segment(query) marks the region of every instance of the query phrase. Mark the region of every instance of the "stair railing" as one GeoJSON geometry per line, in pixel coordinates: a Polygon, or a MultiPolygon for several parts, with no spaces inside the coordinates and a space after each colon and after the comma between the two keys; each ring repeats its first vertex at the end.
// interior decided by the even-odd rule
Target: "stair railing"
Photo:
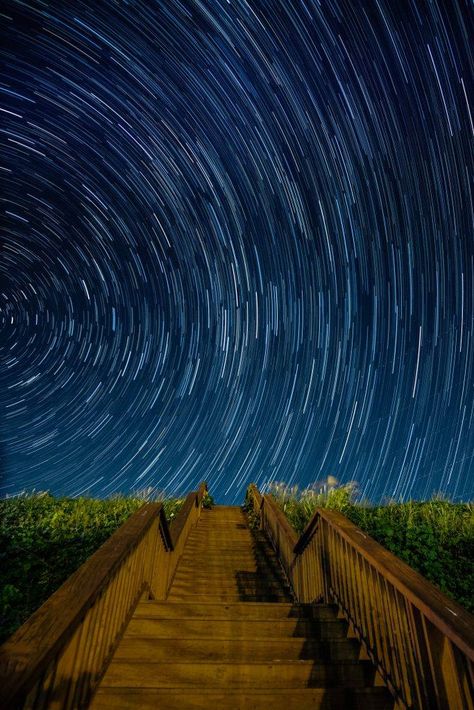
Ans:
{"type": "Polygon", "coordinates": [[[299,602],[321,603],[335,603],[349,625],[349,632],[357,637],[395,699],[397,708],[413,708],[417,710],[472,710],[474,702],[474,617],[444,594],[433,585],[338,512],[318,508],[299,538],[271,494],[262,495],[253,484],[247,491],[247,500],[259,515],[261,527],[268,535],[280,559],[299,602]]]}
{"type": "Polygon", "coordinates": [[[203,499],[207,491],[207,484],[204,482],[199,485],[198,491],[189,493],[186,498],[184,503],[170,527],[171,544],[174,552],[170,557],[168,567],[167,583],[165,597],[167,596],[172,584],[178,562],[183,552],[186,541],[191,530],[197,523],[199,519],[201,511],[203,499]]]}
{"type": "Polygon", "coordinates": [[[8,710],[55,708],[76,710],[87,706],[126,628],[140,598],[164,599],[189,532],[199,518],[202,499],[207,488],[206,484],[201,484],[198,491],[189,494],[176,519],[168,526],[161,503],[147,503],[138,510],[0,647],[0,708],[8,710]]]}

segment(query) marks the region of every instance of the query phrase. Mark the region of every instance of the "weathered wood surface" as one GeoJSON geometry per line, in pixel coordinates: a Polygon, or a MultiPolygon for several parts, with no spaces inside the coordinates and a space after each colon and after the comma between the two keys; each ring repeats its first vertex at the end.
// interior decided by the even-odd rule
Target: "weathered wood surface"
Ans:
{"type": "Polygon", "coordinates": [[[401,707],[434,708],[441,710],[468,710],[474,708],[473,672],[474,650],[474,617],[401,560],[384,548],[341,514],[327,509],[317,509],[299,539],[271,495],[262,496],[252,484],[247,494],[260,516],[262,527],[268,534],[292,583],[297,599],[301,601],[336,602],[350,626],[350,632],[362,642],[367,654],[373,661],[401,707]]]}
{"type": "Polygon", "coordinates": [[[250,530],[243,511],[233,506],[217,506],[203,512],[198,524],[189,534],[166,601],[143,601],[137,607],[92,703],[94,710],[111,707],[160,707],[207,708],[215,706],[235,709],[272,707],[276,710],[328,708],[349,708],[362,710],[391,710],[394,705],[386,688],[374,687],[376,671],[373,663],[359,658],[361,644],[346,636],[348,624],[337,617],[337,606],[295,604],[288,581],[266,536],[261,530],[250,530]]]}

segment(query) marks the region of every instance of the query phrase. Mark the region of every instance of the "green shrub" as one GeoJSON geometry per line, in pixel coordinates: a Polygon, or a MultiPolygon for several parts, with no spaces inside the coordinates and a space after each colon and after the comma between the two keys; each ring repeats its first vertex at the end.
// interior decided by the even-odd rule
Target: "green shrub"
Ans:
{"type": "Polygon", "coordinates": [[[326,484],[312,487],[300,491],[297,486],[290,487],[283,483],[273,483],[267,488],[296,531],[301,533],[318,506],[339,511],[368,534],[428,579],[446,594],[474,613],[474,505],[470,503],[454,503],[438,497],[428,501],[399,503],[395,502],[374,506],[362,501],[357,502],[357,487],[354,483],[338,486],[336,482],[331,485],[326,484]]]}
{"type": "Polygon", "coordinates": [[[206,490],[202,498],[202,507],[206,509],[211,509],[215,504],[214,499],[210,493],[206,490]]]}
{"type": "Polygon", "coordinates": [[[249,489],[247,489],[245,499],[243,505],[241,506],[242,510],[245,514],[249,528],[252,530],[256,530],[260,529],[260,511],[256,510],[253,504],[253,500],[250,494],[249,489]]]}
{"type": "MultiPolygon", "coordinates": [[[[134,497],[118,496],[103,500],[87,498],[58,498],[46,494],[23,495],[0,500],[0,643],[17,628],[134,512],[150,497],[138,493],[134,497]]],[[[176,515],[183,501],[178,499],[164,499],[163,504],[166,517],[170,520],[176,515]]]]}

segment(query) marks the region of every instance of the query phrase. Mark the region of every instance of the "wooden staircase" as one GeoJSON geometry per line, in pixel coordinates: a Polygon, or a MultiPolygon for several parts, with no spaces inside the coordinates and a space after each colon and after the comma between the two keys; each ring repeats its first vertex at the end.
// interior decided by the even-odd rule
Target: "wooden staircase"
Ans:
{"type": "Polygon", "coordinates": [[[297,604],[277,557],[263,531],[250,529],[241,508],[219,506],[203,511],[199,521],[188,537],[166,601],[140,601],[97,691],[91,707],[97,710],[103,708],[222,708],[235,710],[239,708],[349,708],[369,710],[393,708],[393,700],[385,687],[374,687],[376,671],[369,660],[359,660],[360,646],[356,639],[347,639],[347,623],[337,617],[336,608],[330,605],[297,604]]]}
{"type": "Polygon", "coordinates": [[[161,502],[148,503],[133,514],[0,648],[0,710],[78,710],[107,708],[210,709],[215,710],[328,708],[350,710],[474,710],[474,619],[470,614],[335,510],[317,509],[302,534],[298,536],[270,494],[262,495],[254,485],[248,487],[245,506],[252,526],[239,508],[220,506],[207,510],[207,486],[204,482],[188,494],[177,516],[168,524],[161,502]]]}

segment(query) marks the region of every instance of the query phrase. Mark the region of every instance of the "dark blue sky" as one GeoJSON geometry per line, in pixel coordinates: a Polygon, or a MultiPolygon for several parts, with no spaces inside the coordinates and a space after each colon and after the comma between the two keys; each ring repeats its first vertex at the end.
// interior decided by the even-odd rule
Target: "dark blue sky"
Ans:
{"type": "Polygon", "coordinates": [[[307,485],[330,474],[342,481],[356,480],[369,498],[429,496],[438,491],[466,500],[474,495],[474,336],[473,127],[472,6],[471,2],[422,2],[198,1],[10,2],[3,5],[0,92],[1,122],[0,405],[1,449],[0,494],[34,488],[58,493],[103,495],[153,486],[171,493],[188,491],[205,478],[217,499],[239,503],[248,483],[274,480],[307,485]]]}

